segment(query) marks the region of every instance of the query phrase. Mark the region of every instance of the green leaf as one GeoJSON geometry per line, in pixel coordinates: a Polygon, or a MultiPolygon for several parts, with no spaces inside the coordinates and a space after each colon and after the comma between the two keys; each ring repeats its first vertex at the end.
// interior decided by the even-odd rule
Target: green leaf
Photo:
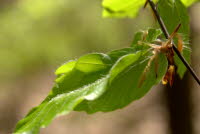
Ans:
{"type": "MultiPolygon", "coordinates": [[[[162,35],[162,31],[160,29],[156,29],[150,28],[148,30],[144,31],[140,31],[135,33],[133,41],[131,45],[131,47],[139,47],[138,43],[140,43],[140,42],[144,44],[147,43],[151,43],[157,40],[160,35],[162,35]]],[[[143,45],[142,47],[144,47],[143,45]]]]}
{"type": "MultiPolygon", "coordinates": [[[[149,47],[142,47],[138,50],[136,45],[135,47],[121,49],[110,52],[107,54],[98,53],[88,54],[83,56],[76,60],[68,62],[60,67],[56,71],[57,77],[55,81],[55,85],[50,93],[42,103],[38,106],[34,108],[27,114],[25,118],[18,122],[17,127],[16,125],[15,133],[32,134],[37,134],[40,128],[45,127],[56,117],[60,115],[66,114],[73,110],[78,111],[85,111],[88,113],[93,113],[101,111],[112,111],[123,107],[127,105],[133,101],[141,98],[150,90],[152,86],[160,82],[165,73],[167,69],[167,61],[165,56],[161,53],[157,55],[158,59],[158,70],[159,71],[155,72],[155,68],[154,59],[149,64],[150,58],[152,58],[153,53],[149,47]],[[142,79],[145,73],[146,79],[142,79]],[[141,85],[138,84],[143,80],[141,85]]],[[[158,36],[157,30],[150,29],[155,32],[150,32],[149,40],[153,40],[156,34],[158,36]]]]}
{"type": "Polygon", "coordinates": [[[131,47],[133,47],[137,45],[139,43],[137,42],[143,40],[144,36],[143,38],[144,32],[145,31],[138,31],[140,32],[136,32],[134,36],[133,43],[132,41],[131,47]]]}
{"type": "MultiPolygon", "coordinates": [[[[182,25],[178,32],[179,33],[182,35],[184,43],[184,48],[182,52],[182,54],[186,60],[190,63],[190,59],[191,55],[190,45],[188,44],[189,38],[189,18],[186,7],[179,1],[181,0],[160,0],[157,5],[158,9],[158,11],[164,22],[169,32],[171,34],[180,22],[182,25]]],[[[177,72],[181,78],[182,78],[185,72],[186,72],[186,68],[176,54],[175,56],[175,63],[177,66],[177,72]]]]}
{"type": "Polygon", "coordinates": [[[149,53],[147,54],[141,55],[141,53],[138,53],[134,54],[129,54],[122,57],[119,60],[112,68],[110,72],[110,77],[108,83],[107,89],[105,93],[94,101],[91,101],[85,100],[76,107],[75,110],[80,111],[87,111],[88,113],[92,113],[100,111],[106,112],[122,108],[130,103],[135,100],[139,99],[147,93],[153,85],[157,84],[165,74],[167,67],[167,60],[166,60],[164,55],[161,54],[157,57],[159,57],[159,67],[158,76],[156,79],[156,73],[154,68],[154,63],[152,63],[146,75],[146,79],[144,81],[141,88],[140,86],[139,88],[139,82],[141,78],[145,68],[149,59],[150,54],[149,53]]]}
{"type": "MultiPolygon", "coordinates": [[[[170,33],[173,32],[173,31],[178,24],[181,23],[182,25],[179,31],[183,36],[183,41],[185,42],[185,46],[182,53],[185,58],[189,63],[191,54],[190,46],[188,42],[189,38],[188,39],[189,33],[189,19],[186,6],[188,6],[197,1],[198,0],[191,0],[193,1],[185,0],[159,0],[157,4],[159,14],[160,14],[166,25],[170,33]],[[183,4],[184,2],[185,6],[183,4]]],[[[138,1],[136,0],[129,0],[126,2],[119,0],[103,0],[103,5],[104,9],[103,14],[104,17],[135,17],[140,8],[144,5],[145,0],[138,1]]],[[[182,78],[186,70],[186,68],[177,56],[176,54],[175,56],[175,62],[178,67],[177,72],[181,78],[182,78]]],[[[133,44],[138,42],[137,41],[137,40],[141,40],[141,35],[143,35],[143,32],[140,32],[135,35],[137,36],[133,42],[133,44]]]]}
{"type": "Polygon", "coordinates": [[[103,12],[103,16],[106,17],[135,17],[137,14],[139,9],[144,5],[145,1],[146,0],[122,0],[124,1],[120,0],[104,0],[102,4],[104,8],[103,12]]]}
{"type": "MultiPolygon", "coordinates": [[[[121,18],[128,17],[132,18],[136,17],[139,11],[144,5],[146,0],[103,0],[102,4],[104,8],[103,11],[103,17],[112,17],[121,18]]],[[[200,0],[181,0],[181,1],[185,6],[189,6],[198,1],[200,0]]],[[[153,0],[155,2],[160,1],[162,0],[153,0]]],[[[173,0],[174,2],[177,0],[173,0]]]]}
{"type": "Polygon", "coordinates": [[[55,74],[58,75],[59,75],[72,71],[72,70],[76,64],[76,61],[70,61],[66,63],[61,66],[56,70],[55,74]]]}
{"type": "Polygon", "coordinates": [[[145,41],[147,42],[151,42],[155,41],[158,37],[159,36],[163,33],[162,32],[160,29],[155,29],[152,28],[148,29],[148,35],[146,37],[145,41]]]}
{"type": "Polygon", "coordinates": [[[189,6],[190,6],[196,2],[200,2],[200,0],[181,0],[184,5],[188,7],[189,6]]]}

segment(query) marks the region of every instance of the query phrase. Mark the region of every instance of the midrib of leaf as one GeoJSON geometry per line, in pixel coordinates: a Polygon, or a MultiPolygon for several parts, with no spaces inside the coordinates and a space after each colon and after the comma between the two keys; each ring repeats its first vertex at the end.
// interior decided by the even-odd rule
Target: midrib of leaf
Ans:
{"type": "MultiPolygon", "coordinates": [[[[73,110],[73,109],[76,105],[84,100],[90,100],[90,101],[97,98],[99,96],[106,90],[106,88],[102,88],[102,91],[99,91],[99,87],[95,88],[97,89],[99,94],[94,97],[91,97],[92,94],[94,96],[94,92],[91,91],[93,90],[89,90],[92,85],[98,85],[99,81],[107,81],[109,77],[111,72],[109,70],[108,74],[103,77],[99,80],[95,81],[93,84],[89,84],[86,86],[80,87],[80,88],[73,91],[62,94],[61,95],[59,94],[56,96],[48,100],[50,101],[46,102],[45,102],[37,109],[38,110],[31,114],[33,115],[29,115],[28,122],[26,122],[25,126],[22,126],[25,128],[21,128],[22,132],[30,130],[30,129],[27,128],[35,128],[33,130],[33,131],[37,130],[41,125],[41,127],[45,127],[50,121],[51,120],[57,116],[65,113],[65,114],[73,110]],[[45,121],[43,124],[43,120],[49,116],[49,112],[56,108],[58,104],[56,105],[53,103],[63,98],[65,98],[63,105],[56,110],[55,115],[57,115],[49,119],[49,122],[45,123],[45,121]],[[74,104],[72,102],[72,107],[64,110],[62,110],[63,106],[67,103],[67,100],[69,100],[68,96],[72,96],[74,94],[81,94],[81,96],[75,99],[74,104]],[[35,118],[31,120],[29,119],[33,117],[35,118]],[[34,124],[38,124],[35,127],[34,126],[34,124]],[[86,90],[88,90],[87,92],[86,94],[86,90]],[[79,103],[76,103],[77,102],[79,103]],[[45,110],[46,109],[48,110],[45,110]],[[45,112],[46,111],[48,112],[45,112]],[[33,124],[33,127],[32,126],[33,124]]],[[[128,54],[124,56],[131,55],[133,54],[128,54]]],[[[117,64],[117,63],[118,62],[114,63],[117,64]]],[[[69,101],[68,103],[70,103],[69,101]]]]}
{"type": "MultiPolygon", "coordinates": [[[[89,96],[94,93],[90,93],[92,89],[90,87],[99,83],[103,82],[107,83],[108,76],[106,75],[105,77],[101,78],[101,79],[96,81],[95,83],[84,86],[78,89],[67,93],[61,94],[58,95],[50,100],[50,101],[43,104],[41,105],[43,106],[42,109],[40,108],[36,110],[40,112],[37,112],[32,114],[33,117],[36,117],[32,120],[29,120],[27,124],[22,128],[23,132],[26,131],[27,128],[32,126],[29,124],[35,124],[32,122],[36,121],[38,126],[39,127],[42,122],[47,115],[48,115],[49,111],[50,111],[56,107],[56,105],[52,105],[55,104],[53,103],[59,100],[64,99],[63,103],[61,107],[57,108],[56,112],[56,116],[53,117],[55,118],[57,116],[64,114],[66,114],[71,111],[72,111],[74,107],[83,100],[85,99],[88,100],[93,100],[93,99],[97,98],[95,97],[92,99],[89,96]],[[68,96],[78,95],[76,94],[80,95],[81,94],[80,98],[79,96],[74,102],[77,104],[73,105],[71,105],[71,108],[66,110],[63,109],[63,108],[68,101],[66,100],[69,100],[68,96]],[[49,107],[49,105],[53,104],[51,105],[47,113],[44,113],[45,109],[49,107]],[[39,117],[42,116],[43,118],[39,117]],[[36,120],[39,119],[39,121],[36,120]],[[79,102],[77,103],[75,102],[79,102]]],[[[44,127],[49,124],[43,124],[45,125],[41,125],[41,127],[44,127]]],[[[36,129],[33,130],[35,130],[39,129],[36,127],[32,127],[36,129]]],[[[103,87],[101,93],[103,93],[104,88],[103,87]]],[[[20,133],[20,132],[21,131],[17,132],[20,133]]],[[[99,88],[98,89],[99,91],[99,88]]]]}
{"type": "Polygon", "coordinates": [[[110,66],[112,64],[104,64],[98,63],[86,62],[81,62],[78,64],[88,64],[95,65],[106,66],[110,66]]]}
{"type": "MultiPolygon", "coordinates": [[[[39,112],[34,120],[30,121],[32,122],[29,123],[34,122],[39,115],[43,110],[44,109],[48,106],[48,104],[57,100],[58,99],[64,97],[62,98],[66,98],[67,101],[68,98],[66,97],[74,94],[77,94],[78,92],[83,93],[87,90],[87,88],[94,84],[94,85],[100,81],[103,81],[104,79],[108,79],[109,77],[112,73],[111,70],[109,73],[99,80],[98,80],[94,83],[93,84],[89,84],[73,91],[62,94],[58,94],[57,96],[53,98],[48,102],[47,103],[45,107],[41,110],[41,112],[39,112]]],[[[87,97],[91,95],[90,94],[86,95],[85,97],[81,97],[79,100],[79,104],[81,101],[82,100],[86,99],[87,100],[92,100],[96,98],[91,99],[91,97],[87,97]]],[[[129,54],[122,56],[119,60],[120,62],[120,59],[129,55],[136,55],[134,54],[129,54]]],[[[134,62],[139,58],[138,56],[142,54],[138,54],[137,58],[132,61],[134,62]]],[[[82,63],[86,64],[86,62],[81,62],[82,65],[82,63]]],[[[92,64],[94,63],[87,62],[87,63],[92,64]]],[[[112,68],[116,67],[114,65],[111,69],[112,71],[112,68]]],[[[103,65],[101,64],[94,64],[97,65],[103,65]]],[[[66,101],[65,102],[63,105],[65,105],[66,101]]],[[[61,107],[60,109],[62,109],[62,105],[61,107]]],[[[61,114],[57,114],[57,116],[59,115],[61,114]]],[[[57,110],[58,112],[59,110],[59,109],[57,110]]],[[[28,123],[27,126],[28,128],[28,123]]],[[[92,92],[91,94],[93,94],[92,92]]],[[[71,110],[73,110],[72,108],[71,110]]],[[[39,122],[41,122],[40,120],[39,122]]],[[[44,125],[43,127],[45,127],[44,125]]],[[[45,116],[44,117],[45,119],[45,116]]],[[[26,127],[25,128],[26,130],[26,127]]]]}

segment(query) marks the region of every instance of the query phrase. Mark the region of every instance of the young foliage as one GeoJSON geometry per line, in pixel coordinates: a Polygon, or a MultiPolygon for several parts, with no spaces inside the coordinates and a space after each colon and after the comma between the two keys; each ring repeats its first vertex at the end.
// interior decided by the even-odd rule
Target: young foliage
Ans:
{"type": "MultiPolygon", "coordinates": [[[[179,31],[179,34],[180,32],[184,43],[184,46],[182,52],[181,52],[184,58],[189,62],[190,62],[190,58],[191,52],[189,42],[189,36],[188,38],[189,32],[189,17],[187,12],[187,8],[183,5],[183,3],[186,5],[190,5],[196,1],[178,0],[159,0],[157,3],[158,11],[163,20],[164,21],[167,28],[170,33],[173,32],[174,29],[180,22],[182,25],[179,31]]],[[[146,0],[142,0],[138,1],[134,0],[129,0],[129,2],[125,2],[120,0],[104,0],[103,3],[104,10],[103,12],[103,16],[108,17],[135,17],[140,8],[143,6],[146,0]]],[[[176,54],[175,57],[175,63],[177,67],[177,72],[181,78],[182,78],[186,70],[186,68],[176,54]]]]}
{"type": "MultiPolygon", "coordinates": [[[[112,51],[106,54],[100,53],[94,53],[85,55],[76,60],[69,61],[57,69],[55,73],[57,75],[53,89],[43,102],[38,106],[32,109],[16,126],[15,133],[32,134],[38,133],[40,128],[46,127],[54,118],[60,115],[66,114],[72,111],[85,111],[88,113],[93,113],[101,111],[104,112],[112,111],[126,106],[133,101],[141,98],[150,90],[152,86],[160,82],[165,75],[169,67],[168,62],[169,62],[165,54],[160,50],[151,47],[153,43],[157,41],[158,37],[163,37],[161,30],[152,28],[145,31],[141,31],[136,33],[130,48],[126,48],[118,50],[112,51]]],[[[158,8],[158,11],[163,19],[170,33],[172,33],[175,27],[180,23],[182,24],[180,31],[184,44],[182,55],[190,62],[190,48],[188,43],[189,25],[189,19],[186,8],[181,2],[180,0],[159,0],[157,4],[158,8]]],[[[119,0],[104,0],[103,3],[104,8],[103,15],[107,17],[135,17],[138,11],[144,4],[146,0],[127,0],[123,1],[119,0]]],[[[175,62],[178,73],[182,78],[186,70],[185,67],[175,54],[175,62]]],[[[190,5],[192,1],[181,0],[186,5],[190,5]]],[[[176,44],[179,40],[175,39],[176,44]]]]}
{"type": "MultiPolygon", "coordinates": [[[[166,71],[167,67],[167,61],[165,55],[161,53],[159,54],[158,63],[158,72],[155,72],[155,66],[154,62],[151,63],[148,70],[149,70],[146,74],[146,78],[143,82],[141,86],[138,85],[146,67],[148,62],[153,54],[151,48],[144,43],[142,44],[136,44],[132,47],[119,50],[112,51],[107,54],[98,53],[88,54],[83,56],[76,60],[68,62],[57,69],[56,72],[57,77],[55,81],[55,84],[51,92],[41,104],[30,111],[25,118],[20,121],[16,126],[15,133],[30,133],[34,134],[38,133],[40,128],[48,125],[56,116],[66,114],[73,110],[78,111],[85,111],[88,113],[94,113],[100,111],[106,112],[107,111],[112,111],[123,107],[127,105],[133,101],[138,99],[145,95],[150,89],[154,85],[160,82],[166,71]]],[[[157,38],[160,34],[160,30],[151,29],[149,30],[148,39],[149,43],[157,38]]]]}
{"type": "MultiPolygon", "coordinates": [[[[182,26],[180,28],[178,32],[180,33],[184,43],[184,45],[183,49],[181,53],[186,60],[190,63],[191,51],[191,49],[189,43],[189,18],[186,7],[179,1],[181,0],[160,0],[157,5],[158,7],[158,11],[160,15],[165,23],[167,30],[168,28],[169,33],[172,33],[177,24],[181,23],[182,26]]],[[[186,68],[185,66],[176,54],[175,53],[175,58],[174,58],[176,66],[177,66],[177,72],[181,78],[182,78],[185,72],[186,72],[186,68]]],[[[177,41],[175,40],[176,43],[174,44],[177,44],[177,41]]]]}
{"type": "Polygon", "coordinates": [[[191,5],[196,2],[200,1],[200,0],[181,0],[186,7],[187,5],[187,7],[191,5]]]}
{"type": "Polygon", "coordinates": [[[124,1],[118,0],[104,0],[102,4],[104,8],[103,12],[103,16],[106,17],[135,17],[137,14],[139,10],[144,4],[145,0],[122,0],[124,1]]]}
{"type": "MultiPolygon", "coordinates": [[[[103,0],[103,2],[102,4],[104,8],[103,12],[103,16],[106,17],[118,17],[116,18],[130,17],[134,18],[137,14],[141,8],[142,7],[144,6],[146,0],[122,0],[124,1],[120,0],[103,0]]],[[[197,0],[181,0],[181,2],[183,2],[185,6],[189,6],[193,4],[193,3],[199,1],[197,0]]],[[[172,0],[174,4],[176,1],[176,0],[172,0]]],[[[154,0],[152,1],[156,2],[159,0],[154,0]]],[[[164,11],[169,11],[167,10],[166,10],[164,11]]],[[[170,0],[166,0],[168,1],[170,0]]]]}

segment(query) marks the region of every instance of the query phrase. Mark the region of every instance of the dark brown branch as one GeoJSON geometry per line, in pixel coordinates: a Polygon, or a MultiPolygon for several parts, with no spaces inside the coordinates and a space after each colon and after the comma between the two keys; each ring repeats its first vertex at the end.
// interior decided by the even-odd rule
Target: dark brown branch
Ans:
{"type": "MultiPolygon", "coordinates": [[[[150,5],[157,19],[162,31],[164,34],[167,40],[170,36],[169,33],[164,23],[157,10],[156,11],[156,7],[152,0],[147,0],[147,1],[150,5]]],[[[180,53],[174,44],[172,40],[173,45],[173,49],[178,56],[179,58],[189,71],[190,73],[199,85],[200,85],[200,80],[197,75],[189,64],[185,59],[180,53]]]]}

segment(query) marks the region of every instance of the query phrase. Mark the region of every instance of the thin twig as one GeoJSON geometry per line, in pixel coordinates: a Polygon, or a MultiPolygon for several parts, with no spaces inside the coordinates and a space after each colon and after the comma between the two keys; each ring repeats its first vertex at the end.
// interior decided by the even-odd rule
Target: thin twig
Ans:
{"type": "MultiPolygon", "coordinates": [[[[162,19],[159,14],[153,1],[151,0],[147,0],[151,7],[155,15],[162,30],[162,31],[164,34],[167,40],[170,36],[169,33],[162,19]]],[[[180,53],[174,44],[172,40],[173,48],[173,49],[178,56],[182,62],[186,67],[189,71],[198,84],[200,85],[200,80],[197,75],[189,64],[185,59],[180,53]]]]}

